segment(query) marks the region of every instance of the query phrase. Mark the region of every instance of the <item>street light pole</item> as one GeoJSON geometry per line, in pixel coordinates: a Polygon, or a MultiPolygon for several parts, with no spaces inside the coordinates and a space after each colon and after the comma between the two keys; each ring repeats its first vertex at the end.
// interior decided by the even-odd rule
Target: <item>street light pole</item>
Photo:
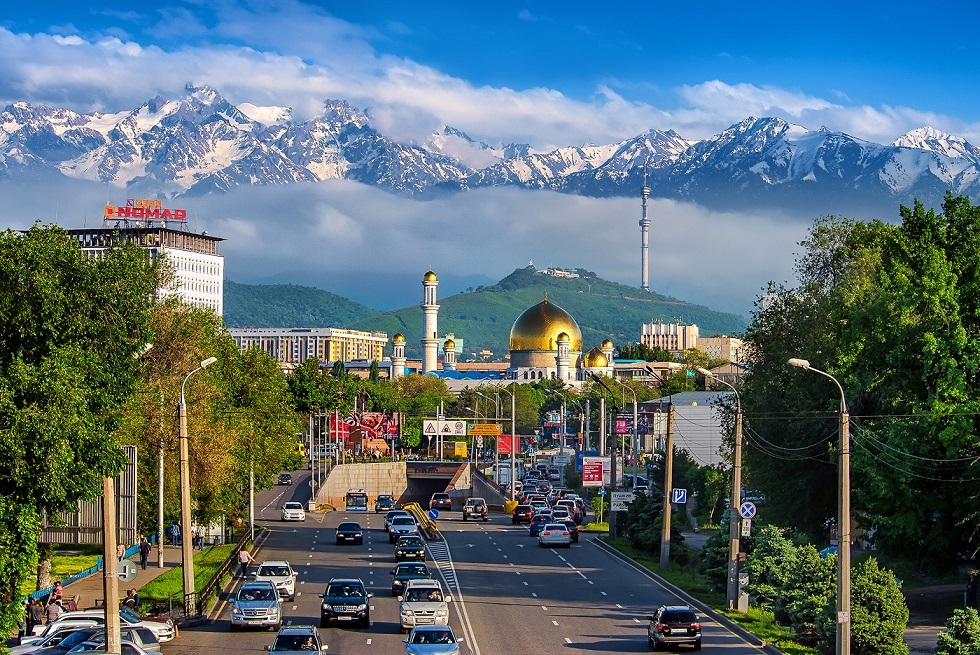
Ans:
{"type": "Polygon", "coordinates": [[[837,608],[836,655],[850,655],[851,649],[850,637],[851,629],[851,583],[850,578],[851,556],[849,433],[849,417],[844,392],[841,384],[834,376],[811,366],[808,360],[797,358],[790,358],[787,363],[792,366],[811,371],[832,380],[838,388],[840,395],[839,453],[838,526],[839,535],[837,608]]]}
{"type": "Polygon", "coordinates": [[[633,397],[633,427],[632,444],[631,449],[633,458],[632,483],[632,488],[635,488],[637,484],[637,453],[638,449],[637,445],[638,441],[638,402],[636,392],[630,387],[620,380],[614,378],[624,389],[629,391],[633,397]]]}
{"type": "MultiPolygon", "coordinates": [[[[673,458],[674,408],[668,379],[657,372],[648,365],[645,370],[660,380],[668,392],[668,404],[667,427],[664,462],[664,499],[660,559],[659,565],[661,570],[669,569],[670,557],[670,544],[672,509],[671,505],[673,458]]],[[[681,364],[671,365],[671,368],[681,368],[681,364]]]]}
{"type": "Polygon", "coordinates": [[[735,394],[737,405],[735,424],[735,440],[733,452],[733,473],[730,508],[730,526],[729,534],[730,542],[727,587],[727,606],[729,611],[746,611],[747,607],[743,610],[740,603],[739,571],[740,535],[739,527],[741,496],[742,440],[742,411],[739,392],[734,386],[723,380],[716,378],[712,372],[704,368],[697,368],[698,372],[702,373],[706,379],[714,380],[730,388],[735,394]]]}
{"type": "Polygon", "coordinates": [[[191,537],[191,507],[189,469],[189,455],[185,393],[185,387],[191,376],[217,361],[217,357],[210,357],[200,362],[199,366],[186,375],[181,386],[179,408],[179,448],[180,470],[181,531],[183,586],[185,605],[185,614],[191,615],[196,614],[196,605],[193,554],[193,541],[191,537]]]}

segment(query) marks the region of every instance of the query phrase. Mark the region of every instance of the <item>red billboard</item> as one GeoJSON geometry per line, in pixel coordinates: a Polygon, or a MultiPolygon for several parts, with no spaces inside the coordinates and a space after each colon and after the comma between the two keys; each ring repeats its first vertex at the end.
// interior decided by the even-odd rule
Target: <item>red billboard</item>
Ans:
{"type": "Polygon", "coordinates": [[[510,454],[513,452],[517,455],[520,451],[520,435],[502,435],[497,437],[497,454],[510,454]]]}

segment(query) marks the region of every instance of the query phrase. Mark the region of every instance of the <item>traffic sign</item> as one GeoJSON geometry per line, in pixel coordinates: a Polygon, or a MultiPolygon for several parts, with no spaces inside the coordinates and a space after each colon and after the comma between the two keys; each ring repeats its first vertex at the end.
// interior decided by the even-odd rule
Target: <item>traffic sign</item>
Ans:
{"type": "Polygon", "coordinates": [[[428,511],[428,516],[431,520],[435,521],[438,518],[439,514],[438,510],[433,508],[428,511]]]}
{"type": "Polygon", "coordinates": [[[123,560],[119,563],[118,574],[120,581],[128,583],[133,581],[137,575],[137,567],[131,560],[123,560]]]}
{"type": "Polygon", "coordinates": [[[502,424],[498,423],[470,423],[467,427],[467,432],[469,435],[482,436],[498,436],[502,435],[502,424]]]}
{"type": "Polygon", "coordinates": [[[757,509],[754,503],[750,502],[743,502],[738,510],[743,519],[749,519],[754,518],[757,512],[757,509]]]}
{"type": "Polygon", "coordinates": [[[678,504],[686,504],[687,490],[682,488],[673,488],[671,495],[671,502],[678,504]]]}
{"type": "Polygon", "coordinates": [[[627,511],[629,504],[635,500],[635,494],[631,492],[625,492],[613,491],[611,492],[610,507],[611,511],[627,511]]]}
{"type": "Polygon", "coordinates": [[[741,523],[742,523],[741,528],[741,536],[747,537],[751,535],[751,527],[752,519],[743,519],[741,523]]]}

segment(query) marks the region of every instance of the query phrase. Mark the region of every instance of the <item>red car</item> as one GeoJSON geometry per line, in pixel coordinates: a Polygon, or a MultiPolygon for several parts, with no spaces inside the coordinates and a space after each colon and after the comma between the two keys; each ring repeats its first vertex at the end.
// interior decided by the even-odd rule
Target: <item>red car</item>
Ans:
{"type": "Polygon", "coordinates": [[[512,524],[526,523],[530,523],[533,513],[533,509],[530,505],[524,504],[518,504],[515,508],[512,514],[512,524]]]}

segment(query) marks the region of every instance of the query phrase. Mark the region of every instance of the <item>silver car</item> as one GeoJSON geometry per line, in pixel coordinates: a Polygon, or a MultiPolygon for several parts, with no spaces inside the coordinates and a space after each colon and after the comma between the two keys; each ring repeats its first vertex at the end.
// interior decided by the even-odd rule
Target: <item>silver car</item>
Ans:
{"type": "Polygon", "coordinates": [[[254,576],[254,580],[258,582],[268,581],[274,584],[280,596],[285,599],[291,600],[295,600],[295,589],[298,573],[291,568],[289,562],[282,560],[275,561],[265,561],[260,564],[254,576]]]}
{"type": "Polygon", "coordinates": [[[251,627],[272,628],[276,630],[282,627],[281,599],[273,583],[268,581],[262,582],[251,581],[243,584],[232,602],[231,611],[231,631],[241,627],[251,627]]]}
{"type": "Polygon", "coordinates": [[[541,547],[570,547],[572,539],[568,527],[563,524],[553,523],[548,523],[543,526],[538,534],[538,542],[541,547]]]}

